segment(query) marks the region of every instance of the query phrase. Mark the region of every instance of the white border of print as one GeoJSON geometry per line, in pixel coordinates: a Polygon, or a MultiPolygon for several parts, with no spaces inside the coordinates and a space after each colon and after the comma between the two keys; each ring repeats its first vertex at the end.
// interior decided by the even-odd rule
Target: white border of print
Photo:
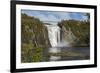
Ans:
{"type": "Polygon", "coordinates": [[[42,6],[28,5],[16,5],[16,69],[32,68],[49,67],[66,66],[80,65],[93,64],[94,64],[94,11],[93,9],[79,8],[62,7],[58,7],[46,6],[42,6]],[[35,62],[31,63],[21,63],[21,9],[32,10],[44,10],[55,11],[59,11],[74,12],[86,12],[90,13],[90,60],[80,60],[66,61],[61,61],[57,62],[59,61],[53,62],[41,62],[33,63],[35,62]]]}

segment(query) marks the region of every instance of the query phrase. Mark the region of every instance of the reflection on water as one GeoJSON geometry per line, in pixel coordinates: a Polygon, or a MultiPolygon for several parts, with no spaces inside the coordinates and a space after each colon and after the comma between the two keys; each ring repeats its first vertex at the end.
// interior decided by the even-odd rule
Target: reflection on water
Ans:
{"type": "Polygon", "coordinates": [[[53,61],[57,61],[61,59],[61,57],[59,56],[50,56],[50,59],[48,60],[53,61]]]}
{"type": "MultiPolygon", "coordinates": [[[[53,48],[49,48],[49,53],[60,53],[61,52],[61,48],[59,48],[53,47],[55,48],[51,47],[53,48]]],[[[53,56],[51,55],[49,59],[51,61],[56,61],[61,59],[61,57],[59,56],[53,56]]]]}
{"type": "Polygon", "coordinates": [[[50,48],[48,49],[49,51],[47,54],[47,50],[44,52],[46,52],[44,56],[45,57],[48,55],[50,56],[46,58],[48,58],[48,61],[61,61],[74,60],[85,60],[90,59],[90,48],[88,47],[63,47],[61,48],[50,48]],[[53,50],[50,50],[51,49],[53,50]]]}
{"type": "Polygon", "coordinates": [[[68,55],[66,56],[62,56],[61,60],[83,60],[90,59],[90,48],[88,47],[74,47],[68,48],[69,47],[65,48],[62,48],[62,52],[66,52],[66,55],[68,52],[68,55]]]}

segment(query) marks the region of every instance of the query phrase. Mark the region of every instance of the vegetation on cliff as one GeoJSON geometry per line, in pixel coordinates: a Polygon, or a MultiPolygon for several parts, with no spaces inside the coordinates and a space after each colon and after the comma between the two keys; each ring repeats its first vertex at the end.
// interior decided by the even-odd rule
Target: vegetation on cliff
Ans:
{"type": "Polygon", "coordinates": [[[58,24],[62,29],[62,33],[64,34],[63,37],[66,41],[70,42],[72,46],[89,46],[90,40],[89,42],[90,38],[90,22],[88,21],[84,21],[70,20],[64,20],[58,23],[58,24]]]}
{"type": "Polygon", "coordinates": [[[44,49],[48,48],[49,46],[50,48],[50,45],[48,41],[48,33],[46,28],[40,20],[36,18],[32,17],[29,16],[25,14],[21,14],[21,62],[38,62],[42,61],[43,57],[43,53],[44,49]]]}

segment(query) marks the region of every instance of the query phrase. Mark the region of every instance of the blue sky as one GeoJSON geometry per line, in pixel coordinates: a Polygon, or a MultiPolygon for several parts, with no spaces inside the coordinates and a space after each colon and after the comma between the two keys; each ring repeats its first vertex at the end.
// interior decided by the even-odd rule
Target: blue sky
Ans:
{"type": "Polygon", "coordinates": [[[74,12],[64,12],[56,11],[58,12],[54,11],[43,11],[29,10],[22,10],[21,12],[26,14],[30,16],[33,16],[40,19],[42,21],[49,21],[60,22],[62,20],[67,20],[71,19],[83,21],[81,20],[87,20],[87,18],[88,17],[84,16],[84,13],[74,12]]]}

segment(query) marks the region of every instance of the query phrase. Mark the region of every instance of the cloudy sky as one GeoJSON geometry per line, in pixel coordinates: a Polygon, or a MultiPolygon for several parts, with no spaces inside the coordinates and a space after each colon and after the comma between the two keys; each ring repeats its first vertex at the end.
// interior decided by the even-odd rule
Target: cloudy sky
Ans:
{"type": "Polygon", "coordinates": [[[74,12],[62,12],[58,11],[60,12],[56,11],[58,12],[54,11],[38,11],[34,10],[36,11],[32,10],[22,10],[21,12],[26,14],[30,16],[33,16],[40,19],[40,20],[45,22],[48,21],[58,22],[62,20],[67,20],[71,19],[78,20],[87,20],[87,18],[88,17],[84,16],[84,13],[74,12]]]}

